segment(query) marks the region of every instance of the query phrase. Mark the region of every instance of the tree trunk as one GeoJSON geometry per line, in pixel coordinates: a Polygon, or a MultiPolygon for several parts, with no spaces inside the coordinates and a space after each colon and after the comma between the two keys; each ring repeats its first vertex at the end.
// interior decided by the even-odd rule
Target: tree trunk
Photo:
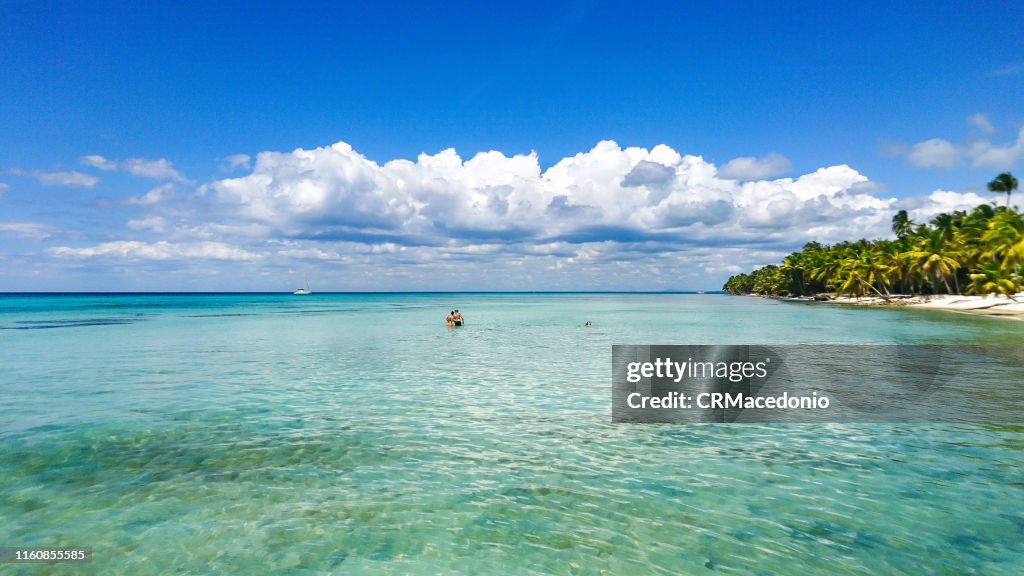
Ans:
{"type": "Polygon", "coordinates": [[[859,277],[856,277],[857,280],[869,288],[877,294],[882,298],[888,302],[891,299],[887,295],[883,294],[879,291],[871,284],[859,277]]]}

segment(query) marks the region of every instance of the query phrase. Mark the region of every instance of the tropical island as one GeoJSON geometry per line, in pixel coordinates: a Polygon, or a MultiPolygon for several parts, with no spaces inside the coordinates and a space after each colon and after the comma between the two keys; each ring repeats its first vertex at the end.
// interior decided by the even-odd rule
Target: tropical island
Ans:
{"type": "Polygon", "coordinates": [[[910,304],[967,311],[986,310],[990,313],[1018,315],[1024,312],[1022,265],[1024,261],[1024,216],[1010,205],[1011,193],[1018,188],[1018,180],[1010,173],[1003,173],[987,184],[990,191],[1006,194],[1006,206],[982,204],[969,211],[961,210],[939,214],[926,223],[915,223],[904,209],[892,218],[892,230],[896,239],[856,240],[827,245],[812,241],[788,256],[778,265],[769,265],[730,277],[722,288],[730,294],[796,298],[872,304],[910,304]]]}

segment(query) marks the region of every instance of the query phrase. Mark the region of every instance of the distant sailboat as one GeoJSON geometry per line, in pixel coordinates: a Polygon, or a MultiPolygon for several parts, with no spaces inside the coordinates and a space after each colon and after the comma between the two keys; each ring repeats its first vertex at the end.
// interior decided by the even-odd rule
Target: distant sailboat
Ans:
{"type": "Polygon", "coordinates": [[[299,288],[293,291],[293,295],[309,295],[313,293],[309,289],[308,284],[308,280],[304,275],[304,288],[299,288]]]}

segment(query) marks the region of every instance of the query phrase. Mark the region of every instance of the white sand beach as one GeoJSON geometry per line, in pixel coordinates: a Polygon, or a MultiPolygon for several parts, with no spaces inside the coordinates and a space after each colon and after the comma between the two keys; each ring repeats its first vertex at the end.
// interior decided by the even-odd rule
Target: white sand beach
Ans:
{"type": "Polygon", "coordinates": [[[909,306],[917,308],[941,310],[977,314],[1009,317],[1024,320],[1024,293],[1017,293],[1012,300],[1008,297],[994,294],[985,296],[969,295],[940,295],[918,296],[895,295],[886,300],[880,297],[865,297],[859,298],[844,296],[833,298],[830,302],[859,305],[884,305],[909,306]]]}

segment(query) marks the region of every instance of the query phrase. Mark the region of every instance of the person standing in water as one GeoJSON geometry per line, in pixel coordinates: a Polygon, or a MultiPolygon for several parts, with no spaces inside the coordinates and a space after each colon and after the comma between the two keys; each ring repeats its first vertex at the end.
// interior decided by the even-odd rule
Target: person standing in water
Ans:
{"type": "Polygon", "coordinates": [[[449,314],[446,318],[446,326],[450,328],[454,326],[454,322],[453,318],[454,314],[454,310],[449,313],[449,314]]]}
{"type": "Polygon", "coordinates": [[[455,309],[453,312],[452,319],[454,326],[463,326],[463,318],[459,310],[455,309]]]}

